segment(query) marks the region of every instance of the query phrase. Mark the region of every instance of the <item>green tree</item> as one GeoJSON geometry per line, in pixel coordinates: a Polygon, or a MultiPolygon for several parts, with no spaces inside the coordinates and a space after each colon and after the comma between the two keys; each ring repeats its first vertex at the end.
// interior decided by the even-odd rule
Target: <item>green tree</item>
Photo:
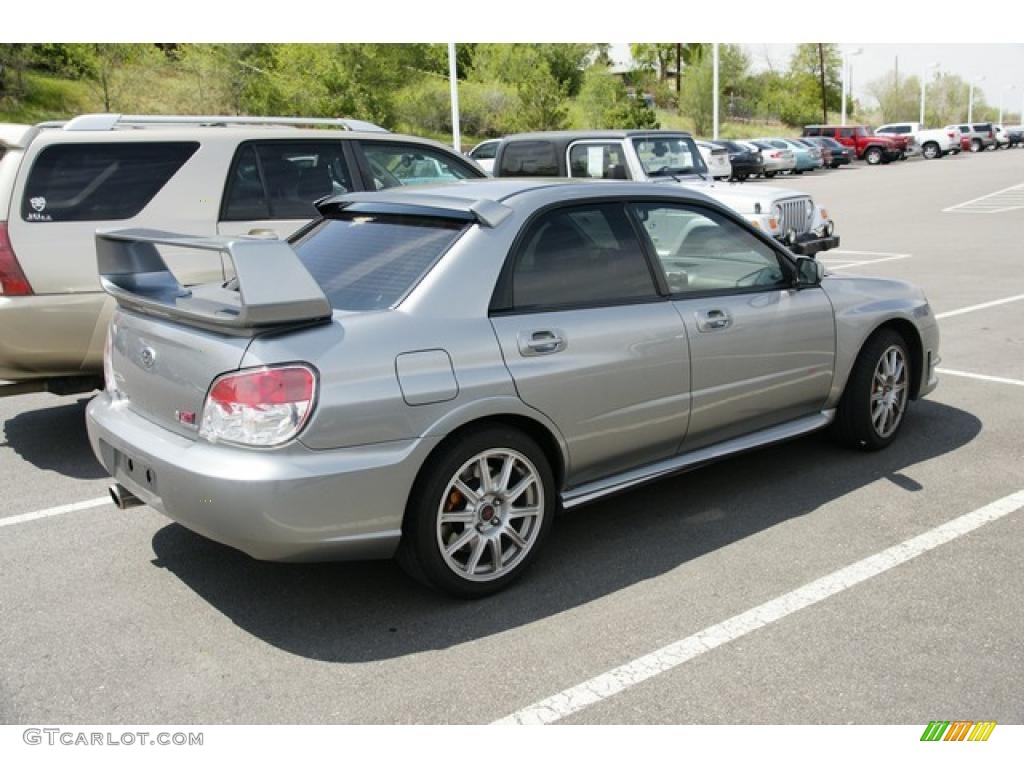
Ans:
{"type": "Polygon", "coordinates": [[[519,83],[517,88],[520,104],[516,124],[517,129],[521,131],[539,130],[555,130],[565,128],[568,123],[568,113],[565,103],[567,96],[566,88],[557,81],[545,64],[530,71],[519,83]]]}
{"type": "MultiPolygon", "coordinates": [[[[679,105],[680,113],[693,120],[695,133],[706,134],[713,128],[713,58],[708,44],[705,49],[693,50],[691,62],[684,70],[679,105]]],[[[746,80],[750,60],[740,46],[724,44],[719,46],[719,87],[722,94],[729,94],[746,80]]],[[[720,109],[726,100],[720,99],[720,109]]]]}
{"type": "Polygon", "coordinates": [[[915,121],[919,115],[920,82],[916,76],[900,77],[891,69],[887,74],[869,83],[866,90],[878,103],[881,121],[884,123],[900,121],[915,121]]]}
{"type": "Polygon", "coordinates": [[[641,99],[630,97],[625,86],[620,79],[608,72],[608,67],[596,64],[586,70],[578,99],[579,105],[586,121],[585,127],[595,129],[618,128],[655,128],[660,127],[655,114],[641,99]]]}
{"type": "Polygon", "coordinates": [[[87,82],[107,113],[123,107],[122,98],[126,92],[140,86],[140,76],[150,75],[165,62],[164,54],[156,46],[149,44],[111,43],[78,43],[65,45],[68,67],[78,72],[83,80],[87,82]]]}

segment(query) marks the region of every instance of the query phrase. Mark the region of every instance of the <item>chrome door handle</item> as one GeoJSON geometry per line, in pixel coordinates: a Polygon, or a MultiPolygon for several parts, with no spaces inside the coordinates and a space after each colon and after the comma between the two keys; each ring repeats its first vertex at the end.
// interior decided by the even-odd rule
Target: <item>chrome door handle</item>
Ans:
{"type": "Polygon", "coordinates": [[[697,327],[699,332],[707,332],[724,329],[730,327],[732,323],[732,318],[725,310],[717,309],[713,309],[705,311],[697,312],[696,317],[697,327]]]}
{"type": "Polygon", "coordinates": [[[521,333],[518,340],[520,353],[524,356],[533,356],[556,353],[563,350],[568,346],[564,335],[561,331],[544,329],[521,333]]]}

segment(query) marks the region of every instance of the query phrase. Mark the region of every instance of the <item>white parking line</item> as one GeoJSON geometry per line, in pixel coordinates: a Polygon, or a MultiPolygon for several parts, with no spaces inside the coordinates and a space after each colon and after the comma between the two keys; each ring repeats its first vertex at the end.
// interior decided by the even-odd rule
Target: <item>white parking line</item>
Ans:
{"type": "Polygon", "coordinates": [[[77,502],[43,510],[8,517],[0,518],[0,527],[9,526],[40,519],[111,504],[112,500],[109,496],[105,496],[85,501],[77,502]]]}
{"type": "Polygon", "coordinates": [[[1019,199],[1024,191],[1024,184],[1018,184],[942,209],[942,212],[965,212],[998,213],[1024,208],[1024,200],[1019,199]],[[998,200],[992,201],[990,199],[1002,196],[998,200]],[[990,200],[988,203],[980,202],[990,200]]]}
{"type": "Polygon", "coordinates": [[[962,377],[980,380],[989,382],[1013,385],[1024,387],[1024,380],[1020,380],[974,373],[942,368],[936,368],[935,370],[940,373],[957,377],[962,377]]]}
{"type": "Polygon", "coordinates": [[[829,268],[835,270],[845,269],[854,267],[867,266],[890,261],[911,258],[911,254],[896,254],[888,257],[877,259],[857,261],[843,261],[839,264],[828,263],[829,268]]]}
{"type": "Polygon", "coordinates": [[[874,577],[1024,507],[1024,490],[1021,490],[834,572],[747,611],[515,712],[493,724],[545,724],[555,722],[681,665],[703,654],[874,577]]]}
{"type": "Polygon", "coordinates": [[[1024,294],[1013,296],[963,308],[942,313],[935,315],[936,319],[942,319],[972,312],[1013,302],[1024,300],[1024,294]]]}

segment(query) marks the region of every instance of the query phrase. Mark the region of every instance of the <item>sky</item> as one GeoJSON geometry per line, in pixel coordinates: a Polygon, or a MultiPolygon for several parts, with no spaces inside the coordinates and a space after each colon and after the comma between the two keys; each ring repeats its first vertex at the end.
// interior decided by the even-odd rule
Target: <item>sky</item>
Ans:
{"type": "MultiPolygon", "coordinates": [[[[1024,98],[1024,44],[936,44],[932,43],[878,44],[848,43],[840,47],[849,53],[861,47],[862,54],[850,58],[852,82],[854,97],[866,104],[874,104],[874,99],[867,94],[866,87],[872,81],[890,72],[898,56],[900,74],[920,75],[923,67],[939,62],[938,71],[956,74],[965,79],[985,77],[976,87],[983,92],[987,103],[998,108],[1002,94],[1007,111],[1020,112],[1024,98]]],[[[785,69],[796,46],[792,44],[748,44],[743,45],[750,57],[752,69],[758,71],[767,69],[769,65],[777,69],[785,69]]],[[[628,44],[613,44],[612,55],[616,61],[628,60],[628,44]]]]}

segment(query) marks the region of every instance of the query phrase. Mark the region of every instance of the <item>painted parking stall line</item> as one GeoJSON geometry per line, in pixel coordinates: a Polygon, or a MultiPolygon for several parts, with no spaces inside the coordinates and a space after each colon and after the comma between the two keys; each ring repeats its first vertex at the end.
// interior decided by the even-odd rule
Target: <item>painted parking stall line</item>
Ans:
{"type": "Polygon", "coordinates": [[[1024,209],[1024,183],[1009,187],[942,209],[942,213],[1000,213],[1024,209]]]}
{"type": "Polygon", "coordinates": [[[912,258],[912,254],[888,252],[836,249],[828,251],[827,258],[818,259],[832,271],[840,270],[892,261],[912,258]]]}
{"type": "Polygon", "coordinates": [[[113,504],[109,495],[88,500],[8,517],[0,518],[0,527],[12,526],[32,521],[113,504]]]}
{"type": "Polygon", "coordinates": [[[992,522],[1024,508],[1024,489],[1016,492],[836,571],[749,610],[533,704],[492,723],[500,725],[553,723],[671,670],[695,658],[853,587],[992,522]]]}
{"type": "Polygon", "coordinates": [[[988,382],[1012,385],[1024,387],[1024,380],[1015,379],[988,375],[942,368],[934,369],[939,373],[956,377],[961,377],[988,382]]]}
{"type": "Polygon", "coordinates": [[[936,319],[943,319],[973,312],[1015,302],[1024,300],[1024,294],[1021,294],[1004,298],[945,312],[936,314],[936,319]]]}

